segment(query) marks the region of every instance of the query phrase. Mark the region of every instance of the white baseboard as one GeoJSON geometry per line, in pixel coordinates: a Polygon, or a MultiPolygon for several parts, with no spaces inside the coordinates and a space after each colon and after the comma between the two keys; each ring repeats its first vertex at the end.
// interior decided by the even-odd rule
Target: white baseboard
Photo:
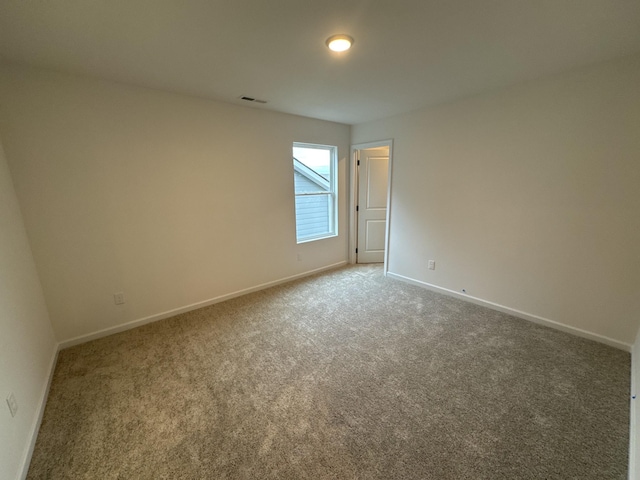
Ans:
{"type": "Polygon", "coordinates": [[[31,428],[30,439],[28,443],[22,459],[22,473],[19,478],[22,480],[26,479],[31,461],[37,438],[42,421],[49,393],[58,356],[59,348],[59,344],[56,344],[49,365],[47,377],[43,385],[39,399],[39,405],[31,428]]]}
{"type": "Polygon", "coordinates": [[[638,427],[638,422],[640,415],[640,342],[640,331],[639,331],[632,349],[631,358],[631,381],[630,404],[629,458],[628,480],[640,480],[640,467],[638,464],[640,457],[640,441],[638,427]]]}
{"type": "MultiPolygon", "coordinates": [[[[640,386],[640,330],[633,346],[610,338],[501,305],[387,271],[386,276],[463,300],[569,333],[603,343],[632,353],[631,364],[630,436],[628,480],[640,480],[640,470],[637,464],[639,457],[637,450],[639,448],[637,422],[640,399],[637,390],[640,386]]],[[[125,324],[71,339],[57,344],[52,354],[47,377],[41,392],[38,410],[31,429],[30,440],[23,455],[21,480],[26,479],[38,434],[42,421],[59,351],[65,348],[123,331],[135,328],[139,326],[217,303],[325,271],[342,267],[349,262],[344,261],[330,265],[213,298],[208,300],[129,322],[125,324]]]]}
{"type": "Polygon", "coordinates": [[[286,283],[321,272],[338,268],[347,264],[347,260],[337,263],[258,285],[216,297],[189,305],[135,320],[119,325],[88,334],[72,338],[61,342],[59,348],[60,350],[87,342],[93,340],[138,327],[150,323],[218,303],[240,296],[269,288],[278,285],[286,283]]]}
{"type": "Polygon", "coordinates": [[[608,337],[581,329],[525,312],[521,311],[479,298],[471,296],[401,275],[390,272],[387,272],[387,276],[440,293],[450,296],[508,314],[539,324],[543,325],[578,336],[592,340],[629,352],[631,351],[631,345],[608,337]]]}

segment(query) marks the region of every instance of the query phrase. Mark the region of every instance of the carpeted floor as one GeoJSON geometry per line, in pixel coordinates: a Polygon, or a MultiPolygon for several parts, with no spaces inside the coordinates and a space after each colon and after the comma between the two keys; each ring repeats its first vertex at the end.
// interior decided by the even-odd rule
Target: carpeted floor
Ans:
{"type": "Polygon", "coordinates": [[[37,479],[625,479],[627,468],[630,355],[621,351],[383,277],[380,266],[352,266],[276,287],[64,350],[60,354],[28,478],[37,479]]]}

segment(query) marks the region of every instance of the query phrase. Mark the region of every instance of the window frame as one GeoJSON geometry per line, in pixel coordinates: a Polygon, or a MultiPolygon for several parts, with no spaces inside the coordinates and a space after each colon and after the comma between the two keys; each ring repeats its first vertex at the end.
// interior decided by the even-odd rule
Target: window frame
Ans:
{"type": "MultiPolygon", "coordinates": [[[[292,153],[293,155],[293,148],[301,148],[327,150],[330,152],[329,172],[329,190],[325,192],[320,191],[316,192],[310,192],[296,193],[294,181],[294,213],[296,237],[296,244],[306,243],[338,236],[338,190],[337,185],[338,147],[334,145],[315,144],[302,142],[293,142],[292,147],[292,153]],[[298,218],[296,202],[297,197],[312,196],[314,195],[324,195],[328,196],[328,222],[329,226],[328,231],[320,234],[310,235],[300,238],[298,236],[298,218]]],[[[292,161],[297,158],[292,155],[292,161]]],[[[296,171],[294,167],[294,179],[296,171]]],[[[305,164],[299,160],[299,162],[305,164]]]]}

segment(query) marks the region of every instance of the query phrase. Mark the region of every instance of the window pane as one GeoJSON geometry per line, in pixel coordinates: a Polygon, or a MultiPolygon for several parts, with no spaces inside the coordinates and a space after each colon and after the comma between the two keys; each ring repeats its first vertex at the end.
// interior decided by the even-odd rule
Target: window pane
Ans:
{"type": "Polygon", "coordinates": [[[293,149],[293,156],[300,162],[320,175],[328,181],[330,176],[331,154],[331,149],[298,147],[294,146],[293,149]]]}
{"type": "Polygon", "coordinates": [[[302,144],[294,144],[293,153],[296,223],[296,236],[298,242],[322,238],[335,235],[335,220],[336,216],[335,205],[335,167],[336,147],[302,144]]]}
{"type": "Polygon", "coordinates": [[[296,231],[298,239],[317,236],[328,233],[330,228],[328,215],[329,199],[329,195],[314,195],[310,196],[296,196],[295,202],[296,210],[296,231]]]}

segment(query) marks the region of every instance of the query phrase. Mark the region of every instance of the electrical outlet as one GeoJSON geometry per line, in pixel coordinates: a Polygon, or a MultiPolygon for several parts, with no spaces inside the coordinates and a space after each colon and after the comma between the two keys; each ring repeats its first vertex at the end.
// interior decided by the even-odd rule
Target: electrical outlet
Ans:
{"type": "Polygon", "coordinates": [[[12,417],[15,417],[16,414],[18,409],[18,405],[14,395],[12,392],[7,398],[6,400],[12,417]]]}
{"type": "Polygon", "coordinates": [[[429,260],[428,263],[428,269],[431,270],[435,270],[435,260],[429,260]]]}
{"type": "Polygon", "coordinates": [[[297,261],[302,261],[302,257],[301,254],[297,254],[297,261]]]}
{"type": "Polygon", "coordinates": [[[123,292],[117,292],[119,293],[114,293],[114,302],[116,305],[120,305],[125,303],[125,299],[124,294],[123,292]]]}

